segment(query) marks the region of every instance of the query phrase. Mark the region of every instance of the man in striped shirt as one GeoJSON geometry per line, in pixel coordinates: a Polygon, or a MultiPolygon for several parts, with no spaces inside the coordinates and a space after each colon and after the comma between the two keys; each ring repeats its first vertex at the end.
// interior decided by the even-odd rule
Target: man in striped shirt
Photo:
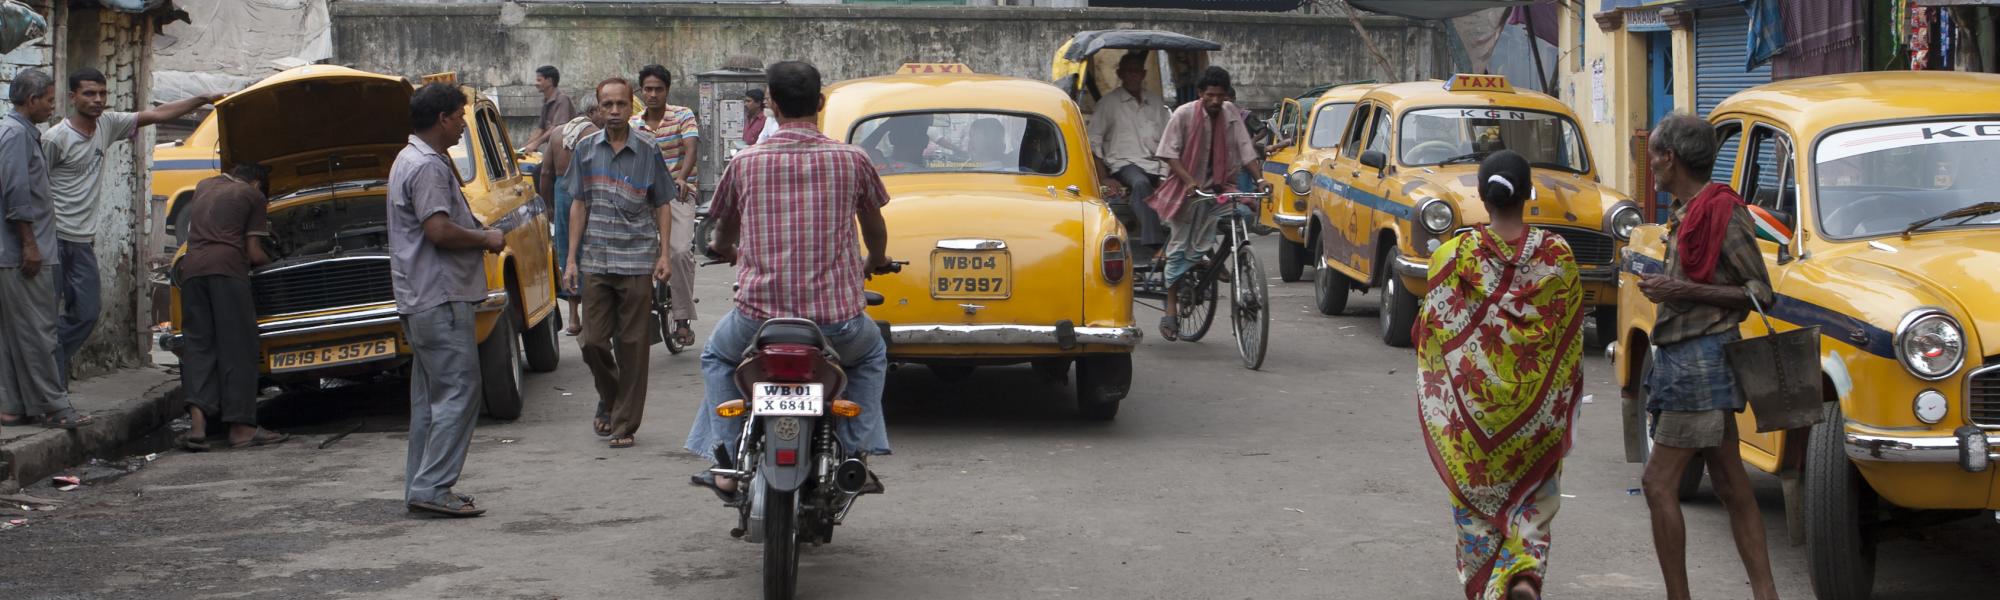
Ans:
{"type": "MultiPolygon", "coordinates": [[[[701,357],[707,399],[696,415],[685,448],[708,459],[719,444],[732,456],[744,420],[719,418],[713,411],[722,402],[745,397],[734,383],[735,370],[759,325],[771,318],[803,318],[815,321],[843,360],[847,378],[846,398],[863,406],[860,416],[836,420],[835,434],[849,457],[890,453],[880,401],[886,370],[886,347],[878,326],[865,314],[864,273],[878,272],[891,263],[886,254],[887,230],[881,211],[889,196],[863,150],[828,138],[814,126],[822,103],[820,74],[805,62],[782,62],[768,69],[768,93],[779,119],[779,132],[735,156],[718,183],[710,213],[717,225],[713,251],[739,264],[735,309],[718,322],[701,357]]],[[[727,502],[737,501],[736,483],[704,472],[693,477],[693,485],[710,488],[727,502]]],[[[864,493],[881,491],[880,482],[871,476],[864,493]]]]}
{"type": "Polygon", "coordinates": [[[689,321],[695,318],[694,291],[695,263],[692,253],[693,226],[698,192],[692,183],[699,152],[698,144],[699,132],[697,118],[692,109],[668,104],[667,100],[672,82],[672,73],[660,64],[644,66],[639,73],[640,98],[645,104],[645,111],[631,118],[631,127],[652,138],[663,163],[681,192],[670,206],[674,225],[667,233],[672,265],[676,274],[669,283],[672,294],[671,316],[676,322],[675,336],[683,346],[692,346],[695,340],[689,321]]]}
{"type": "Polygon", "coordinates": [[[584,326],[582,335],[583,355],[591,370],[600,400],[611,420],[608,426],[611,448],[632,447],[646,398],[654,280],[666,281],[673,272],[666,235],[674,219],[668,207],[678,190],[650,137],[633,131],[627,122],[632,96],[630,84],[620,77],[600,82],[596,95],[605,119],[605,130],[577,141],[566,175],[571,203],[568,263],[564,268],[563,285],[574,293],[581,286],[584,326]]]}

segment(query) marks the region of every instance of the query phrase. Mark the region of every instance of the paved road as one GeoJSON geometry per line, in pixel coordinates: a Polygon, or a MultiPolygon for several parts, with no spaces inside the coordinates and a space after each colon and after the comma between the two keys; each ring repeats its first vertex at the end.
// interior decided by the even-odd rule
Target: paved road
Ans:
{"type": "MultiPolygon", "coordinates": [[[[807,550],[801,570],[807,598],[1455,598],[1447,497],[1434,476],[1414,422],[1413,356],[1378,344],[1373,296],[1356,295],[1348,317],[1312,314],[1310,283],[1272,284],[1277,308],[1270,359],[1261,373],[1240,369],[1226,328],[1200,344],[1146,342],[1139,356],[1140,379],[1115,424],[1080,423],[1068,388],[1043,382],[1028,368],[985,369],[959,384],[945,384],[919,366],[892,373],[888,395],[895,456],[877,461],[891,493],[860,503],[831,546],[807,550]]],[[[572,344],[557,373],[530,377],[531,405],[519,422],[482,422],[461,487],[493,511],[482,520],[448,521],[407,517],[400,504],[406,394],[393,382],[276,399],[264,407],[271,423],[303,438],[276,448],[195,455],[173,452],[121,480],[68,493],[35,490],[73,502],[62,510],[35,514],[29,528],[0,531],[0,598],[746,598],[758,594],[760,548],[727,537],[732,514],[683,482],[701,465],[678,450],[699,392],[695,357],[655,356],[648,419],[635,449],[610,450],[587,430],[592,402],[586,369],[572,344]],[[319,441],[358,425],[362,429],[322,451],[319,441]]],[[[1548,589],[1551,598],[1656,598],[1662,594],[1634,466],[1622,463],[1615,396],[1603,359],[1591,356],[1578,446],[1568,461],[1548,589]]],[[[2000,527],[1979,519],[1925,531],[1928,539],[1884,543],[1879,597],[1907,599],[1989,595],[2000,561],[2000,527]]],[[[1748,597],[1720,505],[1705,491],[1689,508],[1692,576],[1698,598],[1748,597]]],[[[1785,596],[1810,597],[1801,548],[1785,546],[1777,482],[1754,475],[1785,596]]],[[[712,319],[726,304],[725,270],[702,270],[703,312],[712,319]]]]}

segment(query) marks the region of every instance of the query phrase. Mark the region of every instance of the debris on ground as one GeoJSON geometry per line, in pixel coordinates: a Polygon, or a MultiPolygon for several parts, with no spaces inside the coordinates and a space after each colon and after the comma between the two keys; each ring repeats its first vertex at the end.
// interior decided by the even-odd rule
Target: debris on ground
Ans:
{"type": "Polygon", "coordinates": [[[71,486],[80,485],[81,483],[78,477],[72,476],[56,476],[51,478],[52,485],[67,485],[71,486]]]}
{"type": "Polygon", "coordinates": [[[0,530],[10,529],[18,527],[25,527],[28,522],[24,519],[15,519],[6,521],[4,523],[0,523],[0,530]]]}
{"type": "Polygon", "coordinates": [[[1302,509],[1290,507],[1285,507],[1285,510],[1296,512],[1304,515],[1306,511],[1302,509]]]}

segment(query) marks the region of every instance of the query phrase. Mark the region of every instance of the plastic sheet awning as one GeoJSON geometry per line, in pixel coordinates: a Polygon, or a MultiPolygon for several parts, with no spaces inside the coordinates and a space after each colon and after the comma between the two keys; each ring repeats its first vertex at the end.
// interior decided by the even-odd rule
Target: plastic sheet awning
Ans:
{"type": "Polygon", "coordinates": [[[1144,49],[1216,51],[1223,47],[1215,42],[1176,33],[1154,30],[1100,30],[1080,32],[1073,37],[1062,58],[1069,61],[1082,61],[1105,49],[1144,49]]]}

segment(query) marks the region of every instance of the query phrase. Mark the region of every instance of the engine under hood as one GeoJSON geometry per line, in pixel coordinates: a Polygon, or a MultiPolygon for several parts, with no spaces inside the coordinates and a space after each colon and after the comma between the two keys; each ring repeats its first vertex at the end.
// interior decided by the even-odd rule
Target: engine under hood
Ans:
{"type": "Polygon", "coordinates": [[[217,103],[218,153],[224,171],[238,164],[255,161],[271,169],[270,192],[274,197],[302,189],[345,181],[386,179],[396,154],[406,143],[411,130],[408,107],[413,88],[401,78],[328,65],[314,65],[289,70],[266,79],[217,103]]]}

